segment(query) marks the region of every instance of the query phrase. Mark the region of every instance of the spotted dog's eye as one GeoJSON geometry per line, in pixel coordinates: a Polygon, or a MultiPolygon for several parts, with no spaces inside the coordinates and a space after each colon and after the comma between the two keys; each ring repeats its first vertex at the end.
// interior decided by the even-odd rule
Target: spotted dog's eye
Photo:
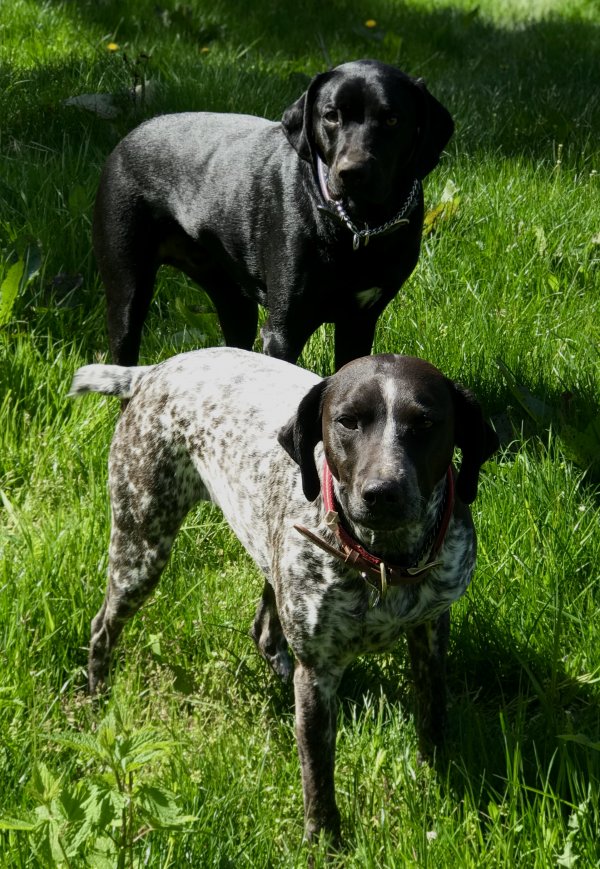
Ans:
{"type": "Polygon", "coordinates": [[[337,110],[333,109],[328,109],[323,114],[323,120],[327,123],[333,125],[337,125],[339,122],[339,115],[337,110]]]}
{"type": "Polygon", "coordinates": [[[342,416],[337,419],[338,424],[339,424],[344,428],[348,430],[358,430],[358,421],[355,417],[347,416],[342,416]]]}
{"type": "Polygon", "coordinates": [[[385,121],[387,127],[394,127],[398,125],[398,118],[399,117],[391,115],[393,116],[388,116],[385,121]]]}

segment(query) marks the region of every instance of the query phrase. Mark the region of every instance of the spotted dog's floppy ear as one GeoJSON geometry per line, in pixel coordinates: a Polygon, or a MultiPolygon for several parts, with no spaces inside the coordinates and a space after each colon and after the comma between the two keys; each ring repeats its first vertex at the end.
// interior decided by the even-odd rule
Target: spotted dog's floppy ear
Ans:
{"type": "Polygon", "coordinates": [[[282,119],[282,125],[283,131],[291,145],[297,152],[301,158],[315,165],[315,148],[313,130],[313,109],[316,96],[321,86],[331,76],[330,71],[314,76],[305,92],[290,106],[284,112],[282,119]]]}
{"type": "Polygon", "coordinates": [[[418,178],[423,179],[437,166],[442,152],[453,134],[454,128],[454,123],[450,114],[442,104],[429,93],[423,79],[413,79],[420,97],[419,124],[419,136],[416,148],[415,163],[415,170],[418,178]]]}
{"type": "Polygon", "coordinates": [[[280,430],[278,434],[279,443],[299,466],[301,472],[303,492],[308,501],[312,501],[318,496],[320,489],[320,480],[314,457],[314,449],[318,442],[322,440],[322,399],[328,380],[324,379],[309,390],[300,403],[297,411],[288,422],[280,430]]]}
{"type": "Polygon", "coordinates": [[[458,383],[451,383],[455,412],[455,444],[462,450],[462,458],[456,484],[457,496],[466,504],[472,503],[476,496],[480,469],[483,463],[497,450],[499,443],[496,433],[484,419],[481,406],[472,392],[458,383]]]}

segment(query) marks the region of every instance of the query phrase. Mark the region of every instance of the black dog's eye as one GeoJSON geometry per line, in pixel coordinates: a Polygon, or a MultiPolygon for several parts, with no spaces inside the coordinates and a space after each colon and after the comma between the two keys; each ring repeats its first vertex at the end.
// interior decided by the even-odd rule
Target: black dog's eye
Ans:
{"type": "Polygon", "coordinates": [[[330,109],[325,111],[323,115],[323,119],[326,123],[331,124],[339,124],[339,115],[337,110],[334,109],[330,109]]]}
{"type": "Polygon", "coordinates": [[[398,118],[399,117],[391,115],[393,116],[388,116],[385,121],[386,125],[389,127],[393,127],[397,126],[398,122],[398,118]]]}
{"type": "Polygon", "coordinates": [[[337,419],[337,422],[344,428],[350,430],[358,430],[358,421],[355,417],[347,416],[342,416],[337,419]]]}
{"type": "Polygon", "coordinates": [[[415,420],[409,427],[409,431],[413,434],[421,434],[428,430],[432,428],[434,424],[433,420],[424,417],[415,420]]]}

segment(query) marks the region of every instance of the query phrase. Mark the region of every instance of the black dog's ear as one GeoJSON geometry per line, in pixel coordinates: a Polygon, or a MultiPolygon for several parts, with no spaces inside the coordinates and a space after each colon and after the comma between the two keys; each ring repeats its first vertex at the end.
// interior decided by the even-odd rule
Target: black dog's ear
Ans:
{"type": "Polygon", "coordinates": [[[496,433],[484,419],[481,406],[471,391],[456,383],[451,383],[455,412],[455,442],[462,452],[462,458],[456,485],[457,495],[466,504],[472,503],[476,498],[480,467],[498,449],[499,443],[496,433]]]}
{"type": "Polygon", "coordinates": [[[420,96],[419,127],[419,136],[416,153],[416,173],[418,178],[423,179],[437,166],[442,152],[454,132],[454,123],[450,114],[440,102],[430,94],[425,85],[424,79],[415,79],[414,83],[420,96]]]}
{"type": "Polygon", "coordinates": [[[303,95],[284,111],[282,119],[282,129],[288,140],[301,158],[311,163],[315,163],[315,151],[312,116],[315,99],[318,92],[324,81],[330,77],[330,72],[316,74],[310,82],[308,88],[303,95]]]}
{"type": "Polygon", "coordinates": [[[312,501],[318,496],[320,489],[320,480],[314,458],[314,449],[318,442],[322,440],[322,400],[328,379],[324,379],[309,390],[300,403],[297,411],[285,426],[281,428],[278,434],[279,443],[299,466],[301,472],[303,491],[308,501],[312,501]]]}

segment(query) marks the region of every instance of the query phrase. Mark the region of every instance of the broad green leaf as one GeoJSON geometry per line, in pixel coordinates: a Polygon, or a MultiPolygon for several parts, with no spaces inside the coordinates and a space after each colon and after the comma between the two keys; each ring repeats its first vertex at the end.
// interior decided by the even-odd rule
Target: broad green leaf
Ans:
{"type": "Polygon", "coordinates": [[[502,359],[497,358],[496,362],[512,394],[525,411],[534,421],[540,425],[548,425],[552,420],[554,415],[552,408],[528,391],[528,389],[518,382],[515,376],[502,359]]]}
{"type": "Polygon", "coordinates": [[[71,191],[68,198],[68,208],[72,216],[76,217],[89,211],[90,205],[88,193],[85,187],[81,185],[76,185],[71,191]]]}
{"type": "Polygon", "coordinates": [[[194,816],[184,814],[177,805],[175,795],[167,790],[144,784],[139,790],[137,796],[137,802],[144,816],[153,828],[167,828],[187,824],[195,820],[194,816]]]}
{"type": "Polygon", "coordinates": [[[4,817],[0,816],[0,830],[31,831],[35,830],[38,825],[34,822],[23,819],[19,819],[6,816],[4,817]]]}
{"type": "Polygon", "coordinates": [[[426,236],[438,229],[441,222],[449,220],[456,214],[460,202],[460,198],[457,187],[452,180],[449,179],[441,195],[439,203],[426,212],[423,225],[423,235],[426,236]]]}
{"type": "Polygon", "coordinates": [[[100,836],[95,842],[89,854],[87,854],[87,865],[95,869],[114,869],[116,862],[116,846],[113,840],[107,836],[100,836]]]}
{"type": "Polygon", "coordinates": [[[564,422],[560,429],[560,438],[565,452],[569,458],[580,466],[589,469],[593,475],[600,471],[600,416],[598,416],[582,430],[576,428],[564,422]]]}
{"type": "Polygon", "coordinates": [[[5,278],[0,287],[0,326],[5,325],[10,321],[14,305],[18,295],[32,278],[38,273],[41,266],[41,251],[38,245],[30,244],[25,250],[22,257],[10,267],[5,278]]]}
{"type": "Polygon", "coordinates": [[[30,790],[35,798],[41,803],[47,803],[60,793],[60,782],[50,771],[43,762],[39,762],[33,767],[32,776],[30,784],[30,790]]]}
{"type": "Polygon", "coordinates": [[[20,260],[10,267],[6,276],[0,287],[0,326],[6,325],[10,320],[12,314],[12,310],[18,294],[25,267],[24,260],[20,260]]]}
{"type": "Polygon", "coordinates": [[[115,753],[119,758],[123,767],[127,771],[131,771],[158,757],[165,757],[174,745],[172,741],[159,738],[159,731],[149,728],[133,733],[121,740],[115,753]]]}
{"type": "Polygon", "coordinates": [[[573,851],[573,843],[569,839],[565,844],[563,852],[557,859],[557,865],[566,869],[573,869],[579,858],[573,851]]]}
{"type": "Polygon", "coordinates": [[[66,820],[72,823],[80,823],[84,821],[85,817],[85,812],[80,795],[69,788],[65,787],[62,791],[59,798],[60,804],[66,820]]]}
{"type": "Polygon", "coordinates": [[[106,760],[106,751],[104,747],[100,742],[98,737],[94,735],[85,733],[60,733],[52,735],[52,740],[61,745],[70,748],[78,754],[85,758],[94,758],[98,760],[106,760]]]}
{"type": "Polygon", "coordinates": [[[583,734],[563,734],[558,738],[581,745],[596,751],[600,751],[600,742],[595,742],[591,740],[583,734]]]}

